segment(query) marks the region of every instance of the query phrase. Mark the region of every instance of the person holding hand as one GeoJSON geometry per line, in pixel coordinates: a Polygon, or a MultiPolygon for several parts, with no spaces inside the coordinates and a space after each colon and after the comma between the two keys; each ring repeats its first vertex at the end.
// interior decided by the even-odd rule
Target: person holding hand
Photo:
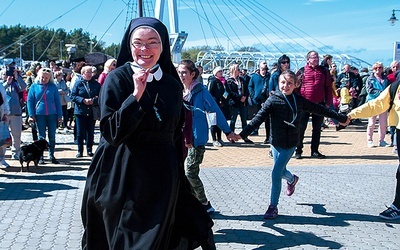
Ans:
{"type": "MultiPolygon", "coordinates": [[[[379,116],[384,113],[388,113],[388,118],[387,122],[389,126],[396,126],[396,135],[400,135],[400,97],[399,86],[400,76],[396,74],[397,78],[392,84],[394,86],[388,86],[373,99],[354,109],[348,113],[348,119],[347,124],[349,124],[351,120],[355,119],[364,118],[370,118],[375,116],[379,116]]],[[[400,163],[397,168],[396,176],[396,180],[395,197],[393,203],[378,215],[380,216],[378,217],[388,220],[400,219],[400,163]]],[[[400,145],[400,136],[396,136],[397,145],[400,145]]],[[[400,162],[400,153],[398,149],[397,153],[399,161],[400,162]]]]}
{"type": "Polygon", "coordinates": [[[271,139],[272,137],[271,148],[274,162],[272,173],[272,184],[270,200],[270,204],[264,216],[265,219],[275,219],[278,215],[278,204],[282,186],[282,178],[287,181],[286,195],[290,196],[294,193],[299,177],[287,170],[286,166],[293,154],[299,141],[300,125],[300,115],[303,111],[326,117],[334,118],[343,123],[347,122],[347,116],[336,112],[322,105],[314,103],[292,92],[299,86],[297,78],[294,72],[287,70],[282,72],[279,78],[279,91],[273,92],[256,115],[237,137],[236,139],[245,138],[270,115],[271,121],[271,139]]]}
{"type": "Polygon", "coordinates": [[[179,249],[181,243],[195,244],[207,245],[209,249],[216,249],[211,229],[213,222],[200,203],[191,193],[189,184],[184,174],[183,161],[182,129],[184,118],[182,114],[184,110],[182,93],[183,87],[171,59],[168,31],[164,24],[157,19],[149,17],[132,19],[121,42],[121,49],[117,59],[117,68],[109,73],[101,90],[99,98],[101,113],[100,123],[101,139],[89,168],[82,204],[82,217],[84,232],[82,243],[82,249],[179,249]]]}
{"type": "Polygon", "coordinates": [[[191,60],[182,60],[178,66],[177,71],[180,78],[184,86],[183,93],[183,98],[185,102],[185,106],[189,115],[186,115],[184,130],[184,139],[185,145],[188,149],[188,153],[185,162],[185,172],[194,193],[196,197],[202,204],[207,213],[212,213],[214,210],[206,196],[203,184],[199,176],[200,166],[203,160],[205,151],[205,146],[208,140],[208,125],[206,115],[206,113],[212,112],[216,114],[216,126],[220,127],[229,141],[234,141],[234,134],[231,130],[223,114],[215,100],[204,86],[196,80],[199,73],[198,69],[191,60]]]}

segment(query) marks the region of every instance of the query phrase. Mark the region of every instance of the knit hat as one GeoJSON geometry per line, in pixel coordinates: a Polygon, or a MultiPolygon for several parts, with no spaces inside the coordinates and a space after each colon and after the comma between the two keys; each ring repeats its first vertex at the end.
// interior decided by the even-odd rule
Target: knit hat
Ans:
{"type": "Polygon", "coordinates": [[[213,75],[215,76],[217,72],[222,71],[223,71],[223,68],[220,66],[216,66],[218,67],[215,67],[213,71],[213,75]]]}

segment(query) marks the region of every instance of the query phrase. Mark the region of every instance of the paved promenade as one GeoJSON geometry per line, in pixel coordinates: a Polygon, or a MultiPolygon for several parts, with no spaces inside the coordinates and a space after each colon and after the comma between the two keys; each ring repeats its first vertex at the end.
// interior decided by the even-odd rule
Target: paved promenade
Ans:
{"type": "MultiPolygon", "coordinates": [[[[325,129],[322,133],[320,152],[327,155],[327,159],[310,159],[310,130],[306,134],[304,154],[305,158],[300,160],[292,159],[289,163],[289,170],[298,175],[300,179],[293,196],[289,197],[284,194],[286,185],[283,186],[279,207],[279,216],[274,220],[264,220],[263,215],[269,203],[269,195],[271,180],[272,160],[268,156],[269,146],[260,144],[266,138],[262,135],[249,138],[255,141],[256,145],[246,145],[241,143],[229,144],[222,148],[215,148],[208,145],[201,171],[201,175],[208,196],[216,210],[212,217],[215,223],[214,229],[217,249],[400,249],[400,220],[392,221],[385,221],[376,216],[393,200],[397,159],[390,147],[366,148],[365,121],[362,125],[352,126],[337,133],[333,127],[325,129]]],[[[12,165],[8,169],[0,168],[0,249],[79,249],[82,232],[80,216],[81,198],[90,157],[75,159],[76,147],[73,143],[72,135],[57,134],[56,157],[61,161],[60,166],[49,163],[38,168],[31,167],[31,172],[20,172],[19,162],[10,159],[10,152],[7,151],[7,161],[12,165]]],[[[30,132],[24,130],[23,141],[31,141],[30,132]]],[[[391,141],[387,135],[387,142],[391,141]]]]}

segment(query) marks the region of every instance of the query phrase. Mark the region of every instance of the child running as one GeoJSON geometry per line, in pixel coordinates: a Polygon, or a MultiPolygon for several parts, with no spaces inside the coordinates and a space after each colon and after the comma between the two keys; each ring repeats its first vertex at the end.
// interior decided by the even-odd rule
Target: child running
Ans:
{"type": "Polygon", "coordinates": [[[237,137],[237,139],[246,138],[256,128],[264,122],[266,117],[270,114],[272,135],[271,149],[273,154],[274,163],[272,173],[272,184],[270,200],[270,204],[264,216],[265,219],[275,219],[278,215],[278,204],[282,186],[282,178],[287,181],[287,188],[286,193],[289,197],[294,193],[299,177],[286,170],[286,166],[292,156],[299,141],[299,131],[300,113],[304,111],[319,115],[336,119],[342,123],[346,123],[347,115],[340,114],[321,105],[310,102],[301,96],[293,93],[298,84],[297,78],[294,72],[287,70],[282,72],[279,78],[279,91],[276,91],[270,96],[256,115],[237,137]]]}

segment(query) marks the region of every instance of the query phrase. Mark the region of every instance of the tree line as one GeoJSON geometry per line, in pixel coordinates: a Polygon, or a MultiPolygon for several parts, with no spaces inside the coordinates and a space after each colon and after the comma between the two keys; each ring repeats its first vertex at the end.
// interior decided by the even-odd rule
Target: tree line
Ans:
{"type": "MultiPolygon", "coordinates": [[[[105,47],[105,42],[96,39],[98,37],[91,38],[89,32],[85,32],[81,27],[68,32],[63,29],[51,29],[40,27],[27,27],[19,24],[14,26],[0,26],[0,58],[19,58],[21,54],[22,60],[29,61],[67,60],[70,58],[67,49],[66,44],[75,44],[77,47],[73,58],[81,58],[91,52],[102,52],[113,57],[117,56],[120,49],[120,44],[112,44],[105,47]]],[[[197,56],[200,51],[205,51],[212,50],[221,51],[225,49],[221,46],[196,46],[183,49],[181,56],[182,59],[189,59],[195,62],[197,61],[197,56]]],[[[244,47],[235,49],[238,51],[258,51],[253,47],[244,47]]]]}
{"type": "Polygon", "coordinates": [[[34,60],[38,61],[57,60],[69,60],[69,55],[67,49],[66,44],[74,44],[77,46],[72,58],[78,58],[83,57],[91,51],[94,52],[102,52],[111,56],[115,55],[118,53],[120,46],[116,44],[112,44],[106,47],[104,41],[98,41],[97,37],[91,38],[89,32],[85,32],[81,27],[68,32],[63,29],[51,29],[39,27],[27,27],[22,25],[8,26],[4,25],[0,27],[0,57],[7,58],[19,58],[20,54],[23,60],[27,61],[34,60]]]}

